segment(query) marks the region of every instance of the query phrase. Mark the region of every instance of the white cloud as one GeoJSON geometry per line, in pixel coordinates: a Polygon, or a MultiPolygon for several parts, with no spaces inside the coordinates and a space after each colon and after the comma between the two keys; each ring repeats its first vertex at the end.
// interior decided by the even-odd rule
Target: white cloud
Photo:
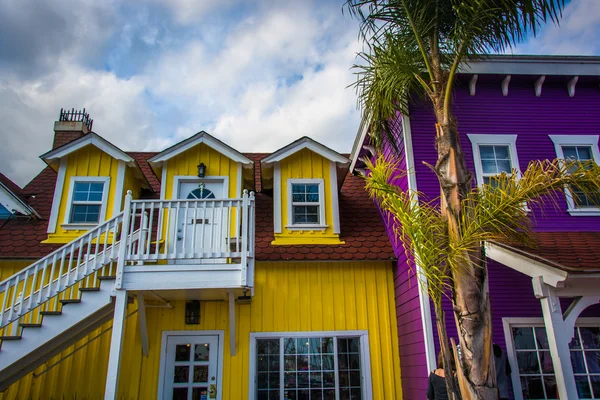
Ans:
{"type": "Polygon", "coordinates": [[[600,0],[574,0],[566,5],[559,26],[549,23],[540,29],[538,36],[529,40],[516,48],[514,53],[525,54],[581,55],[592,55],[600,53],[600,43],[597,39],[600,35],[600,0]]]}

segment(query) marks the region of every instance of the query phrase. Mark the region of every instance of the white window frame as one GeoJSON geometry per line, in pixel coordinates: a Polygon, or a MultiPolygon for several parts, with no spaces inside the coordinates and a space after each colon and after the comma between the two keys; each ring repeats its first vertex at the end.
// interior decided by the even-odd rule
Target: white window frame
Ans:
{"type": "Polygon", "coordinates": [[[317,179],[287,179],[288,207],[288,223],[285,227],[290,230],[325,230],[328,226],[325,222],[325,207],[324,184],[324,179],[321,178],[317,179]],[[295,184],[318,184],[319,202],[319,218],[320,220],[318,224],[293,224],[293,206],[292,185],[295,184]]]}
{"type": "Polygon", "coordinates": [[[108,193],[110,188],[110,177],[74,176],[70,178],[70,182],[68,194],[66,211],[63,224],[61,226],[66,230],[73,230],[90,229],[104,222],[106,217],[108,193]],[[98,223],[74,223],[70,222],[70,218],[72,210],[74,188],[76,183],[85,183],[83,182],[103,183],[103,193],[100,206],[99,221],[98,223]]]}
{"type": "MultiPolygon", "coordinates": [[[[545,328],[544,319],[542,318],[516,318],[507,317],[502,318],[506,347],[506,352],[508,361],[511,367],[511,378],[514,396],[515,400],[523,400],[522,389],[520,378],[519,369],[517,361],[515,348],[512,335],[512,328],[516,328],[523,327],[527,328],[534,327],[540,327],[545,328]]],[[[600,326],[600,318],[593,318],[583,317],[576,320],[575,327],[596,327],[600,326]]]]}
{"type": "MultiPolygon", "coordinates": [[[[599,135],[548,135],[554,144],[557,158],[564,159],[564,155],[562,146],[584,146],[591,147],[592,151],[592,156],[596,164],[600,165],[600,151],[598,145],[599,135]]],[[[600,216],[600,207],[591,207],[579,208],[575,206],[572,195],[569,190],[565,186],[565,194],[567,205],[567,212],[573,216],[600,216]]]]}
{"type": "MultiPolygon", "coordinates": [[[[249,359],[250,363],[249,382],[249,400],[255,399],[256,361],[256,339],[268,339],[291,338],[304,337],[308,338],[319,337],[333,337],[337,338],[354,337],[359,337],[360,341],[361,354],[362,398],[365,400],[372,400],[372,389],[369,342],[368,331],[364,330],[359,330],[355,331],[320,331],[298,332],[272,332],[250,333],[250,355],[249,359]]],[[[338,383],[339,382],[337,360],[337,340],[334,340],[334,360],[336,379],[336,394],[339,390],[338,383]]],[[[280,399],[284,400],[284,395],[283,374],[281,374],[280,381],[280,399]]],[[[283,366],[283,351],[280,352],[280,365],[283,366]]]]}
{"type": "Polygon", "coordinates": [[[512,170],[514,170],[518,179],[521,175],[516,146],[517,135],[508,134],[504,135],[486,134],[467,134],[470,141],[471,141],[476,175],[477,183],[480,188],[484,183],[484,177],[480,151],[479,145],[487,145],[508,146],[512,170]]]}

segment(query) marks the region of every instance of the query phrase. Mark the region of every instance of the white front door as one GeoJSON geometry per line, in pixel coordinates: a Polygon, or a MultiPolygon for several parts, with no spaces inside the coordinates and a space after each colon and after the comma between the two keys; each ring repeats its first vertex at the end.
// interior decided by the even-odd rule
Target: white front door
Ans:
{"type": "Polygon", "coordinates": [[[198,400],[221,399],[218,374],[221,368],[218,364],[219,336],[213,335],[166,335],[166,355],[163,381],[162,400],[198,400]]]}
{"type": "MultiPolygon", "coordinates": [[[[182,254],[184,258],[200,258],[205,255],[221,250],[225,242],[225,229],[220,229],[224,215],[223,207],[211,202],[189,204],[180,208],[177,226],[177,253],[182,254]]],[[[219,199],[226,198],[223,180],[199,180],[197,181],[182,181],[179,185],[178,198],[190,200],[199,199],[219,199]]]]}

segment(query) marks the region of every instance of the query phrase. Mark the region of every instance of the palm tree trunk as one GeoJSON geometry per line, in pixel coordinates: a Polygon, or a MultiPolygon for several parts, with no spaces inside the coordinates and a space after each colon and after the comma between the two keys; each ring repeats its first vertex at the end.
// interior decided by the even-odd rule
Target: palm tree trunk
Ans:
{"type": "MultiPolygon", "coordinates": [[[[495,370],[492,354],[492,340],[491,319],[489,306],[488,279],[483,251],[481,248],[478,252],[465,255],[465,264],[463,268],[453,271],[453,303],[455,320],[459,338],[461,360],[456,360],[457,368],[461,370],[457,375],[463,400],[478,399],[498,399],[495,370]]],[[[461,202],[471,188],[472,176],[466,167],[460,144],[458,133],[451,118],[443,112],[440,101],[434,101],[434,108],[438,122],[436,126],[438,159],[434,169],[439,179],[441,192],[441,209],[447,220],[451,241],[458,242],[461,236],[460,223],[462,215],[461,202]]]]}
{"type": "Polygon", "coordinates": [[[452,369],[452,365],[451,358],[453,355],[449,347],[446,327],[445,322],[445,314],[442,308],[441,300],[433,302],[436,315],[436,324],[438,332],[438,338],[440,346],[440,350],[444,360],[444,367],[445,381],[449,400],[458,400],[461,398],[459,389],[454,378],[454,372],[452,369]]]}

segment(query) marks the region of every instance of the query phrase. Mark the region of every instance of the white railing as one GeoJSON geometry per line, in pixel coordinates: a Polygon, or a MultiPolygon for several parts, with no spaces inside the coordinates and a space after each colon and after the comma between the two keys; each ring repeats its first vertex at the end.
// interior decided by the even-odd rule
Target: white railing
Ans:
{"type": "Polygon", "coordinates": [[[120,261],[117,272],[117,288],[120,288],[124,265],[140,265],[165,260],[175,262],[201,264],[240,263],[245,272],[250,260],[254,258],[254,247],[255,203],[254,193],[244,190],[242,198],[226,199],[162,200],[131,200],[130,194],[126,195],[124,228],[130,234],[121,238],[127,243],[121,250],[123,257],[123,266],[120,261]],[[141,233],[136,236],[130,235],[137,230],[141,233]]]}
{"type": "MultiPolygon", "coordinates": [[[[123,212],[113,218],[101,224],[74,240],[44,257],[0,283],[0,295],[2,303],[0,310],[0,329],[4,328],[59,294],[85,280],[95,279],[98,271],[104,267],[113,268],[108,265],[115,261],[119,250],[119,244],[116,240],[124,218],[123,212]]],[[[18,324],[14,323],[10,329],[12,336],[17,334],[18,324]]],[[[135,232],[133,236],[138,236],[140,232],[135,232]]]]}
{"type": "MultiPolygon", "coordinates": [[[[95,285],[97,276],[110,275],[116,277],[115,289],[121,289],[124,265],[135,265],[166,260],[203,264],[235,263],[240,265],[244,283],[253,281],[255,216],[255,204],[254,193],[245,190],[241,199],[168,200],[132,200],[130,190],[126,197],[124,211],[10,277],[0,283],[0,331],[8,327],[11,335],[16,335],[18,331],[18,320],[51,300],[71,288],[71,297],[75,288],[95,285]]],[[[60,310],[57,300],[53,308],[60,310]]],[[[52,311],[48,305],[44,311],[52,311]]],[[[30,315],[30,323],[35,318],[30,315]]]]}

